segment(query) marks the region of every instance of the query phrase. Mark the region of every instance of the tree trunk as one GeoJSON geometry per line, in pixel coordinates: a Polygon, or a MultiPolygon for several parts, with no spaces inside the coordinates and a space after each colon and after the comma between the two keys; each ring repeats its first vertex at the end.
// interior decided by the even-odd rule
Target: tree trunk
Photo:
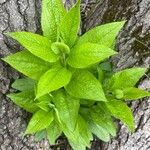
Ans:
{"type": "MultiPolygon", "coordinates": [[[[112,59],[115,65],[114,69],[118,70],[134,66],[143,66],[150,67],[150,0],[84,0],[82,4],[82,33],[97,25],[118,20],[127,20],[127,21],[123,29],[120,33],[117,39],[116,49],[119,51],[119,55],[115,58],[112,59]]],[[[35,142],[33,136],[22,137],[22,136],[27,124],[30,115],[13,104],[10,100],[6,98],[6,94],[13,91],[10,86],[13,81],[21,76],[19,73],[0,60],[0,150],[47,150],[52,149],[54,150],[60,147],[65,150],[69,149],[67,142],[63,139],[58,140],[57,145],[51,147],[46,140],[39,142],[35,142]]],[[[24,30],[39,33],[41,33],[40,20],[41,4],[41,0],[0,0],[0,57],[3,57],[11,53],[13,53],[21,49],[16,42],[5,37],[3,33],[10,31],[17,31],[24,30]]],[[[147,98],[145,101],[140,100],[132,103],[131,106],[133,110],[135,118],[136,128],[135,133],[129,133],[123,124],[119,124],[119,129],[117,137],[113,139],[108,143],[103,143],[97,140],[93,140],[92,150],[146,150],[150,149],[150,102],[147,98]]],[[[150,81],[147,73],[140,83],[141,88],[149,90],[150,88],[150,81]]],[[[70,6],[69,0],[65,5],[70,6]]]]}

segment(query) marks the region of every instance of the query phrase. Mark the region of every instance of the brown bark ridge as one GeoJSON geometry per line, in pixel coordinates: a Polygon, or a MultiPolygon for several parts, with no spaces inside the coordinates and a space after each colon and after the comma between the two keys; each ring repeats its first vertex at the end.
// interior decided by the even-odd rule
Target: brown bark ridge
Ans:
{"type": "MultiPolygon", "coordinates": [[[[116,48],[119,52],[119,54],[113,61],[115,65],[115,69],[118,70],[134,66],[143,66],[150,67],[150,4],[150,0],[84,0],[82,4],[82,31],[85,31],[97,25],[118,20],[127,20],[127,21],[123,29],[118,36],[116,48]]],[[[56,149],[60,146],[62,150],[67,150],[68,145],[62,138],[58,141],[56,146],[51,147],[46,140],[39,142],[35,142],[34,137],[30,136],[24,137],[22,136],[28,122],[29,114],[19,108],[6,98],[6,94],[13,90],[9,87],[13,81],[21,76],[19,73],[0,60],[0,150],[45,150],[56,149]]],[[[16,42],[7,38],[3,33],[11,31],[18,31],[23,30],[32,32],[41,33],[40,20],[41,4],[41,0],[0,0],[0,58],[20,50],[21,48],[16,42]]],[[[119,127],[119,131],[117,137],[111,140],[111,142],[105,144],[98,140],[94,140],[92,148],[94,150],[150,150],[150,102],[147,98],[145,101],[141,100],[132,103],[132,108],[134,113],[136,126],[136,132],[131,135],[124,126],[120,124],[119,127]]],[[[145,89],[150,90],[150,81],[147,73],[139,85],[145,89]]],[[[69,0],[66,4],[68,6],[72,5],[73,0],[69,0]]]]}

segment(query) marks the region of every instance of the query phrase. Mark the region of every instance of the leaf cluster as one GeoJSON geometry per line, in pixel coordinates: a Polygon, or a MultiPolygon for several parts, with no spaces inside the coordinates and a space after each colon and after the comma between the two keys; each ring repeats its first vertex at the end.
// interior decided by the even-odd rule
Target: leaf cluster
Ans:
{"type": "Polygon", "coordinates": [[[90,142],[93,138],[93,135],[106,142],[110,140],[110,137],[116,135],[116,127],[112,117],[119,119],[126,124],[132,132],[134,129],[134,123],[132,113],[130,109],[125,102],[126,100],[139,99],[150,95],[150,93],[138,88],[134,87],[135,85],[144,74],[146,70],[145,68],[133,68],[124,70],[116,73],[112,72],[108,58],[116,54],[113,47],[117,34],[124,25],[124,21],[110,23],[93,28],[81,36],[78,35],[80,24],[80,0],[68,11],[64,7],[60,0],[42,0],[42,10],[41,23],[43,32],[43,36],[34,33],[26,32],[13,32],[6,34],[9,36],[18,41],[25,49],[22,51],[2,59],[14,68],[24,74],[26,77],[15,81],[11,86],[19,92],[9,94],[8,97],[16,104],[22,108],[33,114],[25,133],[28,134],[35,134],[37,139],[47,138],[51,144],[54,144],[56,139],[63,133],[64,133],[73,149],[76,150],[85,150],[86,147],[90,147],[90,142]]]}

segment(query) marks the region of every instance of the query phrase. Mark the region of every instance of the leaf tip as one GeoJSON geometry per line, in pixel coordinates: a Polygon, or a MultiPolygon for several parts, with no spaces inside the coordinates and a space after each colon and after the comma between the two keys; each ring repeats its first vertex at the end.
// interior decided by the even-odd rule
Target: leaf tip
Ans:
{"type": "Polygon", "coordinates": [[[3,35],[10,36],[10,33],[12,32],[7,32],[2,34],[5,34],[3,35]]]}
{"type": "Polygon", "coordinates": [[[25,136],[29,134],[27,128],[23,134],[23,136],[25,136]]]}
{"type": "Polygon", "coordinates": [[[140,68],[144,71],[142,72],[145,72],[149,69],[147,68],[140,68]]]}
{"type": "Polygon", "coordinates": [[[74,6],[79,5],[80,5],[81,1],[82,0],[77,0],[75,4],[74,5],[74,6]]]}
{"type": "Polygon", "coordinates": [[[1,60],[5,61],[5,58],[0,58],[1,60]]]}
{"type": "Polygon", "coordinates": [[[8,32],[6,33],[3,34],[5,35],[13,38],[15,32],[8,32]]]}
{"type": "Polygon", "coordinates": [[[35,95],[37,96],[34,98],[34,102],[35,101],[39,98],[41,97],[39,95],[35,95]]]}
{"type": "Polygon", "coordinates": [[[112,55],[117,55],[119,53],[115,51],[114,52],[113,50],[112,55]]]}
{"type": "Polygon", "coordinates": [[[124,20],[120,22],[122,23],[120,24],[124,25],[125,24],[127,20],[124,20]]]}
{"type": "MultiPolygon", "coordinates": [[[[136,68],[136,66],[135,69],[137,69],[137,71],[141,72],[144,76],[145,72],[147,72],[148,68],[144,67],[140,67],[136,68]]],[[[133,68],[133,69],[134,69],[134,68],[133,68]]]]}
{"type": "Polygon", "coordinates": [[[11,94],[8,94],[5,96],[11,99],[12,98],[12,94],[10,93],[11,94]]]}
{"type": "Polygon", "coordinates": [[[34,132],[33,133],[29,126],[29,123],[28,125],[23,135],[24,135],[24,136],[29,134],[33,134],[34,132]]]}
{"type": "Polygon", "coordinates": [[[130,127],[130,132],[133,133],[135,132],[135,126],[134,125],[130,127]]]}
{"type": "Polygon", "coordinates": [[[106,97],[105,96],[104,94],[103,97],[100,95],[98,96],[100,97],[94,100],[106,102],[108,101],[106,97]]]}
{"type": "Polygon", "coordinates": [[[121,30],[119,29],[123,28],[124,24],[125,26],[126,20],[124,20],[122,21],[115,22],[118,24],[116,24],[118,29],[121,30]]]}
{"type": "Polygon", "coordinates": [[[34,98],[34,102],[35,101],[44,95],[46,95],[38,92],[37,91],[36,97],[34,98]]]}
{"type": "Polygon", "coordinates": [[[127,21],[128,20],[123,20],[119,22],[118,22],[121,28],[124,26],[127,21]]]}
{"type": "Polygon", "coordinates": [[[10,55],[3,58],[0,58],[2,61],[9,63],[10,59],[8,59],[12,56],[10,55]]]}

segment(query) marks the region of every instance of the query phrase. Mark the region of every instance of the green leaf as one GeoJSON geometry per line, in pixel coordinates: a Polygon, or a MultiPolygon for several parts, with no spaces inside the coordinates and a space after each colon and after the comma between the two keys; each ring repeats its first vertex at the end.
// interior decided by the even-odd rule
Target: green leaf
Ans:
{"type": "Polygon", "coordinates": [[[28,50],[34,55],[46,61],[51,62],[56,62],[58,60],[58,56],[51,50],[51,41],[47,38],[40,35],[28,32],[10,32],[12,33],[7,34],[11,37],[16,40],[20,43],[28,50]]]}
{"type": "Polygon", "coordinates": [[[127,100],[131,100],[143,98],[149,96],[150,96],[150,92],[144,91],[144,90],[132,87],[128,88],[127,88],[123,90],[123,91],[124,94],[123,99],[127,100]]]}
{"type": "Polygon", "coordinates": [[[92,121],[90,122],[89,123],[89,127],[92,133],[98,137],[100,139],[105,142],[108,142],[110,140],[110,136],[106,129],[97,124],[92,121]]]}
{"type": "Polygon", "coordinates": [[[84,35],[79,38],[81,39],[79,39],[77,44],[81,44],[89,42],[94,43],[105,45],[105,46],[110,47],[112,46],[117,35],[120,30],[123,26],[125,22],[123,21],[119,22],[115,22],[102,25],[94,28],[85,33],[84,35]]]}
{"type": "Polygon", "coordinates": [[[45,94],[47,95],[44,95],[36,100],[36,106],[37,106],[41,109],[48,112],[50,109],[50,107],[52,99],[50,96],[51,95],[45,94]]]}
{"type": "Polygon", "coordinates": [[[54,53],[59,55],[65,53],[65,54],[69,54],[70,53],[70,49],[66,44],[58,42],[54,42],[53,44],[52,42],[51,49],[52,49],[54,53]]]}
{"type": "Polygon", "coordinates": [[[91,117],[94,122],[94,123],[98,125],[104,129],[110,134],[113,136],[116,136],[116,128],[114,123],[113,122],[109,111],[105,104],[106,103],[100,102],[98,106],[94,106],[93,109],[90,110],[91,117]]]}
{"type": "Polygon", "coordinates": [[[112,89],[124,89],[126,88],[135,86],[135,85],[144,74],[145,74],[146,68],[129,68],[131,69],[126,69],[122,71],[115,73],[110,79],[109,84],[109,88],[112,89]]]}
{"type": "Polygon", "coordinates": [[[32,134],[47,128],[52,122],[54,118],[53,116],[53,112],[52,110],[48,112],[41,110],[40,110],[34,114],[31,119],[26,130],[25,134],[32,134]]]}
{"type": "Polygon", "coordinates": [[[90,131],[88,126],[84,119],[79,115],[78,118],[76,128],[73,132],[67,131],[67,129],[63,129],[63,131],[67,137],[73,147],[78,145],[82,145],[86,147],[90,147],[90,142],[92,139],[93,138],[92,135],[91,131],[90,131]]]}
{"type": "Polygon", "coordinates": [[[103,83],[104,79],[104,74],[103,70],[99,67],[97,67],[98,77],[98,81],[99,79],[100,83],[103,83]]]}
{"type": "Polygon", "coordinates": [[[5,57],[7,58],[2,59],[9,64],[14,68],[27,76],[33,79],[38,80],[41,76],[45,72],[49,69],[50,69],[51,65],[48,63],[33,55],[30,52],[26,51],[23,51],[19,52],[15,54],[5,57]]]}
{"type": "Polygon", "coordinates": [[[112,63],[108,61],[106,61],[101,63],[100,63],[99,67],[100,65],[100,67],[103,71],[112,72],[112,63]]]}
{"type": "Polygon", "coordinates": [[[47,71],[40,79],[38,83],[37,92],[36,98],[40,98],[39,97],[46,94],[50,92],[58,89],[68,84],[70,80],[71,76],[71,72],[65,68],[60,66],[56,66],[58,67],[55,67],[47,71]]]}
{"type": "Polygon", "coordinates": [[[38,98],[38,100],[37,98],[38,102],[44,101],[47,102],[51,102],[52,100],[52,98],[50,94],[47,94],[43,95],[43,96],[38,98]]]}
{"type": "Polygon", "coordinates": [[[112,101],[108,101],[106,104],[107,108],[108,108],[112,115],[113,116],[118,119],[119,119],[128,126],[128,128],[132,131],[134,131],[135,127],[134,125],[134,121],[132,113],[129,107],[123,102],[119,100],[110,100],[112,101]]]}
{"type": "Polygon", "coordinates": [[[49,141],[50,144],[53,145],[55,144],[56,139],[60,136],[62,132],[60,128],[56,122],[57,121],[53,121],[47,129],[47,137],[49,141]]]}
{"type": "Polygon", "coordinates": [[[48,112],[50,109],[49,104],[50,102],[45,101],[41,101],[37,103],[36,102],[36,106],[37,106],[41,109],[48,112]]]}
{"type": "Polygon", "coordinates": [[[54,104],[53,108],[55,112],[55,114],[56,120],[61,127],[62,127],[62,123],[60,118],[58,110],[56,108],[54,104]]]}
{"type": "Polygon", "coordinates": [[[122,99],[124,96],[123,90],[117,89],[113,92],[113,95],[118,99],[122,99]]]}
{"type": "Polygon", "coordinates": [[[58,27],[60,22],[67,12],[66,11],[63,5],[61,0],[43,0],[42,3],[42,8],[41,23],[44,36],[48,37],[52,42],[56,42],[58,34],[58,27]]]}
{"type": "Polygon", "coordinates": [[[69,130],[74,131],[77,121],[78,116],[78,112],[80,104],[79,105],[79,100],[71,97],[63,90],[58,90],[60,91],[54,92],[53,97],[54,95],[54,101],[53,101],[57,110],[58,110],[59,117],[61,121],[69,130]]]}
{"type": "Polygon", "coordinates": [[[37,107],[35,102],[34,101],[35,96],[33,91],[26,91],[18,93],[14,94],[16,93],[8,94],[7,97],[8,97],[16,104],[20,107],[24,109],[29,112],[33,113],[37,111],[38,109],[38,107],[37,107]]]}
{"type": "Polygon", "coordinates": [[[87,108],[82,107],[80,108],[80,112],[87,122],[92,133],[96,135],[97,137],[103,141],[108,142],[110,140],[110,136],[109,134],[111,134],[113,136],[117,135],[116,134],[116,128],[114,124],[110,115],[110,113],[106,106],[105,107],[105,103],[101,102],[99,102],[97,106],[95,104],[93,107],[87,108]]]}
{"type": "Polygon", "coordinates": [[[102,61],[107,58],[108,58],[112,55],[116,54],[116,52],[109,48],[103,45],[96,44],[90,43],[83,43],[85,44],[77,45],[72,49],[70,54],[68,60],[69,65],[75,68],[84,68],[89,67],[89,66],[102,61]]]}
{"type": "Polygon", "coordinates": [[[95,101],[89,100],[88,101],[85,99],[80,99],[80,102],[81,106],[85,107],[83,106],[88,107],[90,107],[94,105],[95,103],[95,101]]]}
{"type": "Polygon", "coordinates": [[[80,24],[80,0],[77,1],[77,2],[66,15],[65,15],[60,24],[60,35],[64,42],[66,44],[70,47],[72,47],[74,44],[77,38],[77,34],[79,30],[80,24]]]}
{"type": "Polygon", "coordinates": [[[46,138],[46,130],[42,130],[42,131],[37,132],[34,137],[35,137],[35,141],[37,142],[42,140],[42,139],[46,138]]]}
{"type": "Polygon", "coordinates": [[[90,147],[90,142],[93,138],[91,131],[89,129],[87,124],[83,118],[79,115],[78,119],[77,128],[75,129],[79,132],[79,136],[78,134],[79,138],[80,136],[79,141],[81,140],[82,141],[78,143],[82,143],[88,147],[90,147]]]}
{"type": "Polygon", "coordinates": [[[103,141],[107,142],[108,140],[109,142],[110,137],[109,133],[106,128],[107,127],[103,128],[105,127],[103,126],[98,125],[100,124],[97,120],[98,120],[102,119],[100,118],[101,116],[97,119],[96,120],[97,121],[93,121],[96,119],[94,118],[96,117],[92,118],[91,113],[91,108],[90,110],[91,106],[90,108],[80,107],[80,112],[82,116],[83,116],[87,123],[89,127],[89,130],[100,139],[103,141]]]}
{"type": "Polygon", "coordinates": [[[20,91],[26,91],[34,89],[35,85],[36,85],[36,81],[33,80],[29,78],[24,78],[20,79],[15,80],[15,82],[11,85],[12,87],[13,88],[20,91]]]}
{"type": "Polygon", "coordinates": [[[85,145],[78,143],[76,144],[70,140],[69,139],[69,144],[70,144],[73,150],[86,150],[86,145],[85,145]]]}
{"type": "Polygon", "coordinates": [[[73,75],[71,80],[67,86],[65,88],[68,93],[72,96],[79,98],[91,100],[102,101],[107,101],[103,91],[102,87],[100,83],[89,71],[83,70],[79,70],[77,71],[76,71],[73,75]]]}

